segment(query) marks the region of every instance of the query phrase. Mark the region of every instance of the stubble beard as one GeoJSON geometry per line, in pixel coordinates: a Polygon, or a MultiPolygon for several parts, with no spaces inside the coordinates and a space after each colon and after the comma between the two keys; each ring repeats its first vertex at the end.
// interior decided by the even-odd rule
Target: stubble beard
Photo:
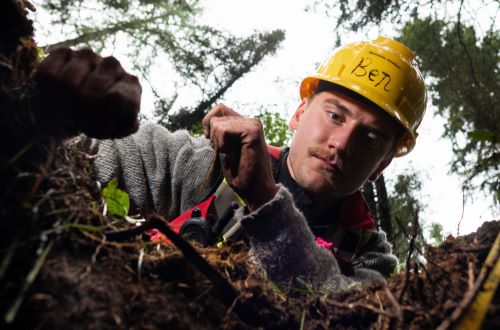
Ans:
{"type": "Polygon", "coordinates": [[[342,193],[339,190],[339,179],[337,176],[341,175],[345,168],[345,164],[339,159],[338,155],[332,153],[324,150],[322,147],[312,146],[307,148],[306,152],[307,158],[317,157],[330,162],[334,161],[340,173],[330,173],[326,170],[320,168],[316,169],[312,169],[306,166],[297,168],[295,172],[295,180],[309,195],[315,199],[324,199],[339,198],[342,193]],[[308,173],[312,171],[315,173],[308,173]]]}

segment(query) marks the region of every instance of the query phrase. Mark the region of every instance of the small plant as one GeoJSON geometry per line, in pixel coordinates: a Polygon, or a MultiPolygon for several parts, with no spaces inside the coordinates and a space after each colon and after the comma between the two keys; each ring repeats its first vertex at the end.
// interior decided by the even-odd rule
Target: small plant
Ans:
{"type": "Polygon", "coordinates": [[[107,210],[112,214],[120,217],[124,217],[128,214],[130,206],[130,199],[128,193],[118,188],[118,183],[116,178],[113,178],[103,190],[103,197],[105,201],[107,206],[107,210]]]}

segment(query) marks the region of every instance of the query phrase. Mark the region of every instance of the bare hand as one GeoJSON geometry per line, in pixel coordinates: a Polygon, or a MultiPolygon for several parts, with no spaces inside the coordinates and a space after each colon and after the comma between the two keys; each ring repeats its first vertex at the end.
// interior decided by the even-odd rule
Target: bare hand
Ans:
{"type": "MultiPolygon", "coordinates": [[[[142,89],[137,77],[126,73],[118,61],[113,57],[107,57],[103,58],[89,49],[83,49],[76,51],[64,47],[56,49],[39,65],[37,79],[40,92],[40,104],[36,110],[38,119],[53,126],[67,126],[71,130],[84,133],[94,138],[116,138],[123,137],[137,131],[139,124],[137,116],[140,109],[140,101],[142,89]]],[[[56,127],[61,130],[67,127],[56,127]]]]}
{"type": "Polygon", "coordinates": [[[202,122],[204,128],[205,136],[210,139],[215,150],[225,154],[223,165],[224,174],[228,183],[245,201],[250,210],[255,210],[273,198],[278,189],[273,178],[270,158],[265,141],[261,122],[254,118],[243,118],[238,113],[222,104],[218,104],[204,118],[202,122]]]}

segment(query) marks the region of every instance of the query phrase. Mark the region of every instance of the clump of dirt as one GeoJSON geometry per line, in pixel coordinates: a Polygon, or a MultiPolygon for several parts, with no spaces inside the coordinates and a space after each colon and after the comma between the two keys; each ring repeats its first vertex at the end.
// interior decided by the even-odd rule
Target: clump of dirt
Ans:
{"type": "MultiPolygon", "coordinates": [[[[9,22],[0,32],[0,40],[9,40],[1,50],[0,59],[2,88],[0,94],[2,126],[9,128],[4,141],[18,141],[0,152],[0,248],[0,312],[2,328],[66,329],[70,328],[185,329],[245,329],[259,327],[282,329],[298,328],[311,329],[378,329],[403,328],[414,329],[448,327],[452,326],[451,316],[477,280],[480,269],[500,228],[500,221],[485,223],[476,233],[463,238],[450,237],[439,247],[426,247],[426,251],[410,251],[421,255],[419,260],[388,280],[326,296],[316,292],[295,292],[285,295],[271,284],[249,258],[248,247],[243,241],[221,248],[196,248],[190,252],[173,245],[161,245],[144,240],[140,235],[131,234],[126,240],[110,240],[109,232],[138,229],[122,219],[104,215],[100,188],[93,178],[89,161],[77,140],[65,145],[39,132],[33,119],[31,104],[36,97],[36,86],[31,82],[37,62],[37,51],[32,35],[31,23],[26,19],[25,1],[2,1],[1,22],[9,22]],[[3,20],[4,16],[17,15],[15,20],[3,20]]],[[[497,296],[485,321],[485,328],[499,328],[497,296]]]]}

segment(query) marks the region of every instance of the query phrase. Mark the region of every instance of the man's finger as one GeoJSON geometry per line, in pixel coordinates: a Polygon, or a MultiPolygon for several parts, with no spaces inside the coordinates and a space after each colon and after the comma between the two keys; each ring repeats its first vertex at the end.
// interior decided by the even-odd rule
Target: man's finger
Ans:
{"type": "Polygon", "coordinates": [[[103,93],[95,103],[90,103],[92,109],[88,111],[85,109],[79,112],[79,121],[82,127],[83,132],[89,136],[96,138],[120,138],[134,133],[139,127],[138,113],[140,109],[141,86],[137,78],[134,76],[126,74],[121,80],[114,83],[108,91],[103,93]]]}
{"type": "Polygon", "coordinates": [[[114,76],[117,80],[122,78],[126,73],[125,71],[118,60],[114,57],[111,56],[103,58],[102,62],[100,62],[98,67],[97,69],[100,73],[114,76]]]}
{"type": "Polygon", "coordinates": [[[220,152],[227,153],[239,153],[241,150],[242,144],[248,142],[246,140],[250,136],[254,136],[253,130],[255,130],[254,119],[240,117],[231,116],[227,117],[212,117],[210,121],[210,139],[214,148],[220,152]]]}
{"type": "Polygon", "coordinates": [[[210,137],[211,123],[210,123],[212,118],[221,117],[242,117],[237,112],[223,104],[218,104],[210,110],[205,116],[202,121],[202,125],[204,130],[204,133],[205,137],[209,138],[210,137]]]}
{"type": "Polygon", "coordinates": [[[60,73],[63,69],[67,62],[71,59],[73,52],[70,48],[65,47],[61,47],[53,50],[40,64],[38,68],[38,73],[39,77],[43,78],[54,79],[59,76],[60,73]]]}
{"type": "Polygon", "coordinates": [[[81,87],[88,77],[97,66],[102,59],[101,57],[96,54],[90,49],[87,48],[74,52],[73,55],[63,68],[60,75],[61,83],[69,87],[76,89],[81,87]]]}
{"type": "Polygon", "coordinates": [[[125,70],[122,67],[117,59],[113,57],[107,57],[102,59],[98,64],[96,68],[88,77],[82,87],[82,95],[87,96],[85,95],[94,96],[106,93],[113,85],[116,82],[123,78],[126,74],[125,70]]]}
{"type": "Polygon", "coordinates": [[[107,98],[109,98],[109,102],[113,104],[120,112],[116,119],[116,126],[118,129],[116,133],[117,137],[122,137],[133,133],[138,130],[139,125],[138,114],[140,110],[141,93],[142,89],[137,77],[128,74],[113,85],[108,92],[107,98]]]}
{"type": "Polygon", "coordinates": [[[142,90],[141,84],[136,76],[128,74],[125,74],[121,79],[113,84],[108,91],[108,95],[110,95],[118,99],[119,104],[122,108],[135,115],[137,115],[140,109],[140,105],[142,90]]]}

